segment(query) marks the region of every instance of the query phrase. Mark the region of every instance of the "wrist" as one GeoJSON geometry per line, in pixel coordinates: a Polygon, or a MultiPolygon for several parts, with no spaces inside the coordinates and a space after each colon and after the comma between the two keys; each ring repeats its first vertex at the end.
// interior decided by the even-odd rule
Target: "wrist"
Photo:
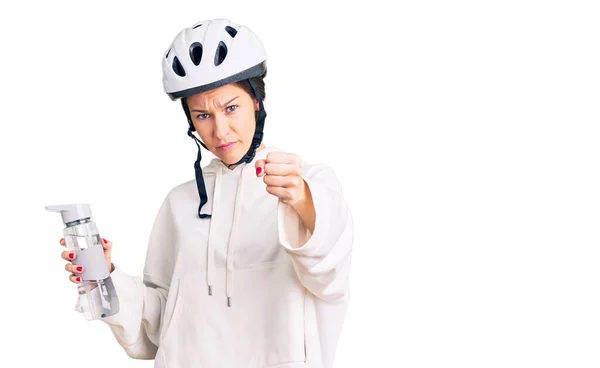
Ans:
{"type": "Polygon", "coordinates": [[[294,203],[290,204],[299,216],[302,222],[308,231],[313,235],[314,232],[316,217],[314,204],[311,191],[305,180],[304,183],[304,189],[303,194],[301,199],[294,203]]]}
{"type": "Polygon", "coordinates": [[[293,202],[288,203],[296,212],[300,213],[307,205],[309,201],[309,198],[312,199],[310,193],[311,195],[310,190],[306,181],[303,181],[303,188],[302,193],[300,198],[293,202]]]}

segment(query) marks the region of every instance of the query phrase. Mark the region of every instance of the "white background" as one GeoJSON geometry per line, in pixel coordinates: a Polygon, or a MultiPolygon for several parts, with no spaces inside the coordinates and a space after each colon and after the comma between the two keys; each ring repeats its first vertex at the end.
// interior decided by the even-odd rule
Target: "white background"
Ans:
{"type": "Polygon", "coordinates": [[[162,92],[160,59],[178,31],[201,20],[222,17],[250,26],[264,42],[268,54],[266,142],[302,156],[306,161],[327,163],[336,170],[356,220],[351,303],[338,348],[335,367],[600,367],[600,235],[600,108],[600,14],[593,1],[420,1],[396,3],[371,0],[358,3],[336,1],[164,1],[159,4],[146,1],[39,1],[3,2],[0,11],[1,106],[0,110],[2,279],[2,367],[64,366],[105,367],[152,367],[153,361],[136,361],[127,357],[103,322],[87,322],[73,310],[76,290],[63,269],[60,216],[44,211],[46,204],[89,201],[102,235],[114,241],[113,260],[131,274],[141,275],[150,228],[162,199],[173,186],[192,179],[196,147],[186,134],[186,121],[181,108],[162,92]]]}

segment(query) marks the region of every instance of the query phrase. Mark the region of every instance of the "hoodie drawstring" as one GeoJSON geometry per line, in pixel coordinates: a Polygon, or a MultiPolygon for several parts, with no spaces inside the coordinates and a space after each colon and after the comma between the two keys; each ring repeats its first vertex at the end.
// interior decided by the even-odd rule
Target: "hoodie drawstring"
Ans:
{"type": "MultiPolygon", "coordinates": [[[[232,227],[227,247],[226,266],[226,287],[227,305],[231,308],[231,300],[233,296],[234,280],[234,258],[235,246],[237,241],[240,213],[241,215],[241,206],[243,194],[243,178],[246,167],[245,165],[241,171],[236,194],[232,227]]],[[[212,206],[212,214],[209,228],[207,252],[207,282],[209,295],[212,295],[212,287],[214,280],[215,267],[214,244],[214,238],[216,230],[215,221],[218,220],[219,213],[218,206],[221,194],[222,171],[225,168],[219,168],[216,173],[214,192],[214,196],[212,206]]]]}
{"type": "Polygon", "coordinates": [[[213,227],[216,218],[215,215],[218,211],[218,203],[220,199],[221,189],[222,171],[220,167],[216,173],[216,175],[212,205],[212,214],[210,223],[209,228],[208,240],[207,253],[207,279],[208,291],[209,295],[212,295],[212,286],[214,279],[215,266],[214,255],[214,232],[216,231],[213,227]]]}
{"type": "Polygon", "coordinates": [[[243,185],[244,169],[247,167],[243,167],[240,174],[236,196],[234,214],[230,236],[228,244],[226,265],[227,269],[226,289],[227,301],[229,307],[231,307],[231,299],[233,295],[234,273],[234,267],[233,263],[234,259],[235,244],[237,243],[237,238],[241,208],[243,189],[243,185]]]}

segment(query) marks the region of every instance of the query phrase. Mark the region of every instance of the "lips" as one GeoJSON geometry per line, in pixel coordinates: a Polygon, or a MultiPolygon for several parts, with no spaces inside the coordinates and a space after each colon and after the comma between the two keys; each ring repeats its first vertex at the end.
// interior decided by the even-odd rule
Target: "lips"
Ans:
{"type": "Polygon", "coordinates": [[[217,146],[217,150],[218,149],[222,151],[227,151],[233,148],[233,146],[237,143],[235,142],[231,142],[223,145],[217,146]]]}

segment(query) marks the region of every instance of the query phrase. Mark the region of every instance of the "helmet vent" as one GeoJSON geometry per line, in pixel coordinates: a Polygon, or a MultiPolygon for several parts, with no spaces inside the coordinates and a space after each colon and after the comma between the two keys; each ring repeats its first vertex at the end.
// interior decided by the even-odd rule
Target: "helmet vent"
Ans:
{"type": "Polygon", "coordinates": [[[195,29],[203,25],[201,24],[203,23],[201,23],[196,25],[191,29],[195,29]]]}
{"type": "Polygon", "coordinates": [[[165,58],[169,58],[168,57],[170,53],[171,49],[170,48],[166,54],[165,58]]]}
{"type": "Polygon", "coordinates": [[[230,26],[226,26],[225,29],[232,38],[234,38],[236,35],[237,34],[237,30],[230,26]]]}
{"type": "Polygon", "coordinates": [[[186,75],[185,71],[178,58],[175,55],[172,66],[174,72],[181,77],[183,77],[186,75]]]}
{"type": "Polygon", "coordinates": [[[227,54],[227,48],[225,44],[221,41],[217,49],[214,62],[215,66],[219,66],[225,59],[227,54]]]}
{"type": "Polygon", "coordinates": [[[198,42],[194,42],[190,47],[189,51],[191,60],[196,66],[199,65],[202,57],[203,50],[202,46],[203,45],[198,42]]]}

